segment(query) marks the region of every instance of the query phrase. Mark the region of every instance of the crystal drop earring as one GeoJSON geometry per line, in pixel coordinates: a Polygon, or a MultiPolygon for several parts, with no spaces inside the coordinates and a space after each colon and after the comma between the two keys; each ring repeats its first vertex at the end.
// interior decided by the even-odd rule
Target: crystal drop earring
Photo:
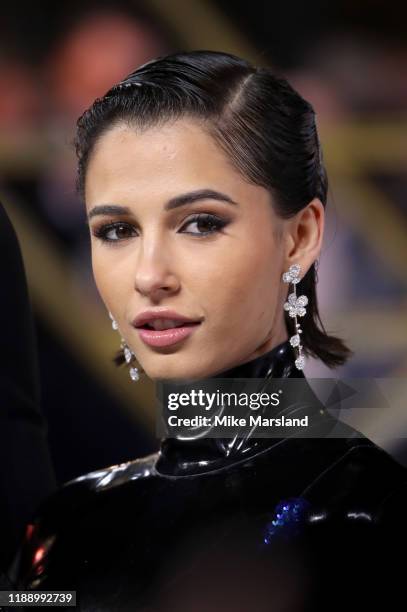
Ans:
{"type": "MultiPolygon", "coordinates": [[[[128,345],[126,343],[123,337],[121,335],[121,342],[120,347],[123,352],[126,364],[129,365],[135,360],[135,355],[128,345]]],[[[138,368],[132,365],[130,366],[129,372],[130,378],[135,382],[139,380],[140,374],[138,368]]],[[[109,310],[109,316],[112,322],[112,326],[113,330],[118,331],[119,329],[118,324],[109,310]]]]}
{"type": "Polygon", "coordinates": [[[304,295],[297,297],[296,290],[296,285],[301,280],[299,276],[301,268],[300,264],[292,264],[288,271],[283,273],[282,278],[283,282],[293,284],[293,292],[288,295],[288,300],[284,304],[284,310],[288,311],[289,316],[295,319],[296,334],[290,337],[290,345],[297,349],[297,357],[295,361],[295,366],[300,370],[304,369],[305,362],[305,358],[302,352],[302,348],[300,334],[302,334],[302,330],[300,325],[297,321],[297,317],[303,317],[306,313],[305,307],[308,303],[308,298],[304,295]]]}

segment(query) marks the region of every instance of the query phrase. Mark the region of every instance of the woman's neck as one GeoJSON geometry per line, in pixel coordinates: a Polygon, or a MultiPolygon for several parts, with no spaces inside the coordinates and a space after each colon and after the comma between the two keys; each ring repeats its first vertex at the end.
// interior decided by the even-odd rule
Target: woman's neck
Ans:
{"type": "MultiPolygon", "coordinates": [[[[265,438],[255,437],[253,428],[250,433],[237,438],[221,438],[214,435],[213,427],[209,426],[203,435],[196,436],[196,431],[191,428],[191,435],[180,438],[166,437],[161,442],[159,457],[156,464],[157,471],[165,475],[180,476],[203,473],[222,468],[237,462],[277,443],[279,438],[265,438]]],[[[242,364],[223,371],[212,377],[221,379],[232,378],[240,379],[245,378],[267,379],[272,378],[296,378],[305,379],[304,373],[295,367],[295,352],[288,339],[261,356],[242,364]]]]}

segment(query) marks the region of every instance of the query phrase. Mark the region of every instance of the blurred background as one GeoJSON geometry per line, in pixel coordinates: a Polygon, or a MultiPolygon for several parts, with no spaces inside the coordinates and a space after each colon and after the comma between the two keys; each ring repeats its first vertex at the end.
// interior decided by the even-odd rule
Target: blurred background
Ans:
{"type": "MultiPolygon", "coordinates": [[[[232,52],[282,73],[315,108],[330,184],[324,247],[320,258],[318,291],[322,319],[327,330],[344,338],[356,354],[345,367],[331,371],[311,359],[305,369],[306,376],[405,378],[407,374],[407,4],[367,0],[267,2],[235,0],[149,0],[60,2],[56,3],[6,2],[2,7],[0,46],[0,197],[16,229],[23,252],[35,318],[40,362],[43,410],[48,422],[48,437],[58,479],[61,483],[83,473],[155,451],[154,390],[150,381],[131,383],[126,369],[116,368],[111,360],[120,343],[98,295],[91,275],[89,238],[83,206],[75,194],[76,161],[72,145],[76,119],[94,99],[142,63],[168,52],[201,48],[232,52]]],[[[380,415],[373,426],[361,423],[360,428],[407,465],[407,440],[395,439],[407,431],[407,401],[403,395],[396,416],[380,415]]]]}

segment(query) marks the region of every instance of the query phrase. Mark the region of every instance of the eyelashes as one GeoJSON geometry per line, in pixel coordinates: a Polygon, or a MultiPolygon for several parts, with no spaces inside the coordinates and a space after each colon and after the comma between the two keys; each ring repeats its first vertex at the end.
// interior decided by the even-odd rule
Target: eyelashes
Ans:
{"type": "MultiPolygon", "coordinates": [[[[203,237],[211,235],[221,231],[230,221],[209,213],[198,213],[189,218],[183,225],[181,229],[176,233],[184,233],[195,236],[203,237]],[[209,228],[203,231],[181,231],[182,229],[194,224],[197,229],[204,227],[209,228]]],[[[127,222],[119,221],[100,225],[92,230],[92,234],[103,242],[110,243],[118,243],[136,236],[137,234],[134,226],[127,222]]]]}
{"type": "Polygon", "coordinates": [[[195,235],[206,235],[214,233],[220,230],[227,225],[229,221],[218,216],[213,214],[207,213],[198,213],[190,218],[182,227],[187,227],[194,224],[198,227],[203,225],[204,226],[210,227],[210,229],[206,231],[200,232],[180,232],[195,235]]]}
{"type": "Polygon", "coordinates": [[[131,224],[124,222],[113,222],[115,223],[102,224],[101,226],[97,227],[92,230],[92,234],[97,238],[105,242],[118,242],[132,237],[136,234],[134,228],[131,224]]]}

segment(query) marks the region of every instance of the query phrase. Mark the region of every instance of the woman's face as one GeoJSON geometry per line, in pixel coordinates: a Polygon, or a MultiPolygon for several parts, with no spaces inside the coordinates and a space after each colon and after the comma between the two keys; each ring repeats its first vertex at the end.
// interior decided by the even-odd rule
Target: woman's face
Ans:
{"type": "Polygon", "coordinates": [[[124,125],[114,127],[100,138],[90,158],[86,178],[85,197],[92,239],[92,264],[97,287],[106,306],[118,323],[120,332],[150,378],[164,380],[208,377],[260,356],[287,338],[283,314],[283,306],[288,287],[280,280],[285,268],[283,242],[284,222],[273,213],[269,192],[262,187],[251,184],[232,166],[227,156],[194,119],[181,119],[141,132],[124,125]],[[163,311],[167,309],[198,323],[174,332],[147,331],[135,328],[134,319],[146,310],[163,311]]]}

